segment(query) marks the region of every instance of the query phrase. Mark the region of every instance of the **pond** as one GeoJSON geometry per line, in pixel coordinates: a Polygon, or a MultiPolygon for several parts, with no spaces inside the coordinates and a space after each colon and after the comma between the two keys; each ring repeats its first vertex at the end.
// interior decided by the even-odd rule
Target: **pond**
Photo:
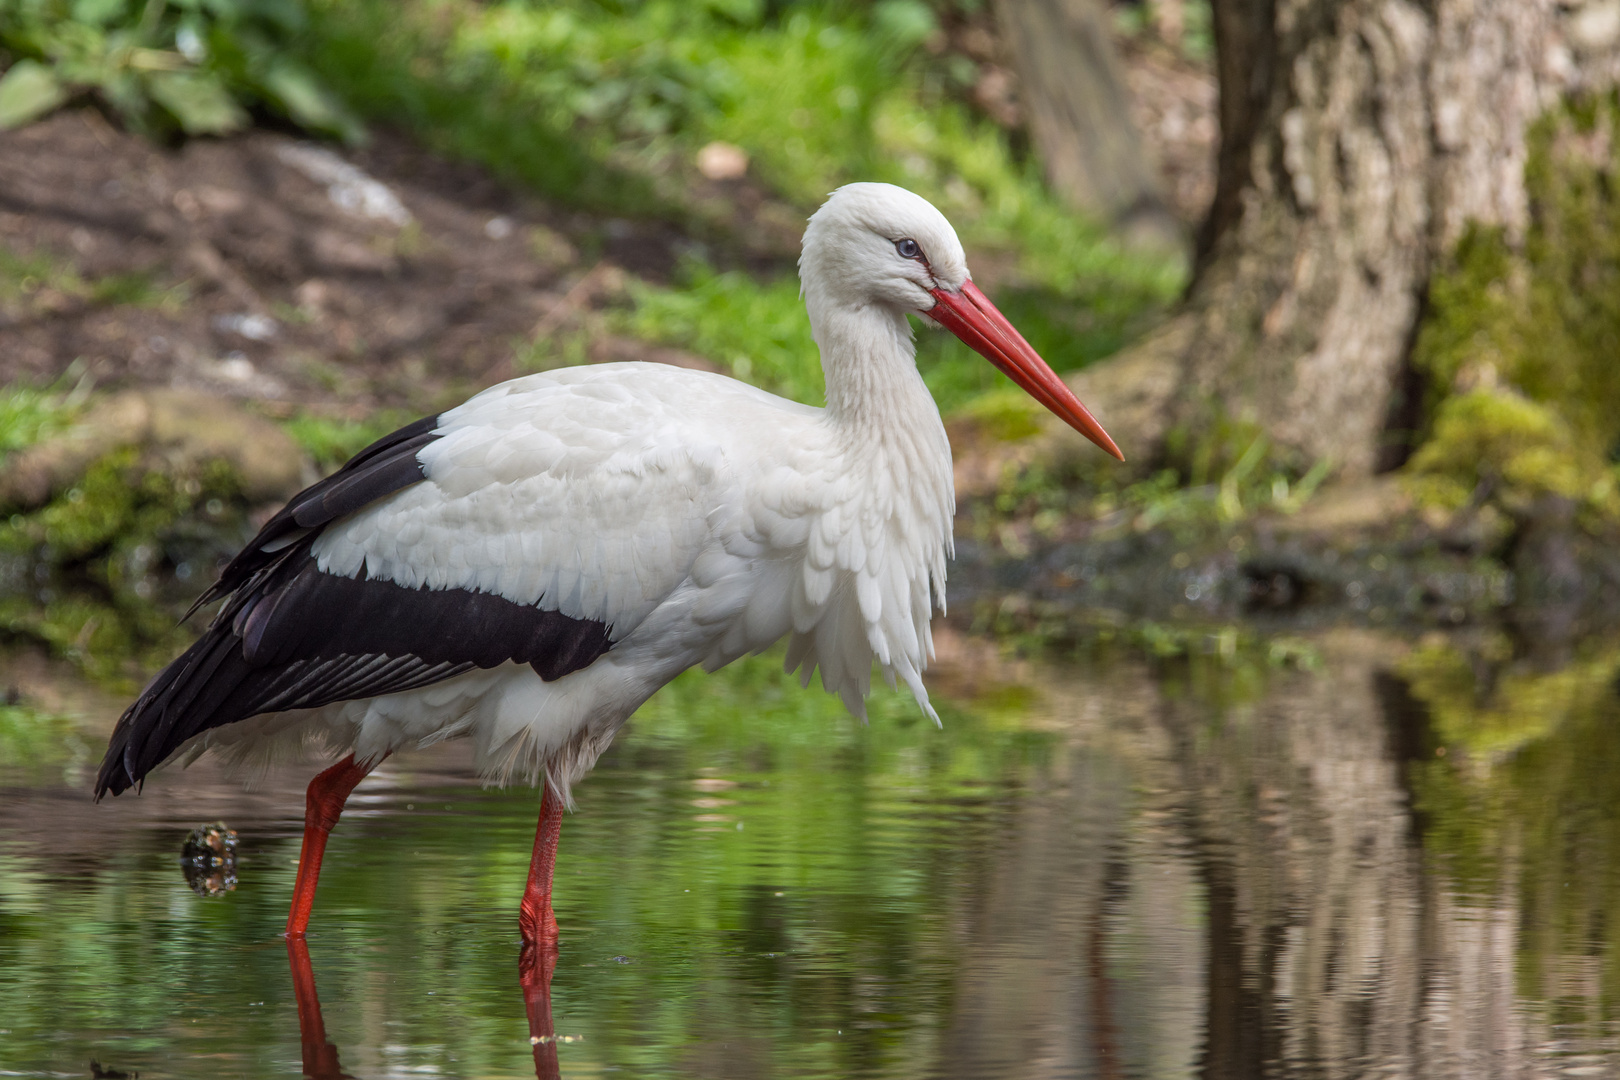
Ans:
{"type": "Polygon", "coordinates": [[[899,698],[879,698],[867,727],[778,674],[769,658],[678,681],[646,707],[586,781],[564,826],[555,903],[562,941],[550,981],[520,977],[516,918],[539,801],[532,790],[484,790],[455,744],[392,758],[358,789],[330,844],[306,951],[281,939],[312,762],[277,767],[250,789],[206,764],[155,773],[142,794],[93,804],[87,793],[113,706],[82,698],[73,721],[9,712],[0,729],[0,1076],[197,1077],[1071,1077],[1409,1076],[1439,1078],[1620,1075],[1620,650],[1590,646],[1553,668],[1526,663],[1490,634],[1415,641],[1345,630],[1275,656],[1210,649],[1171,659],[1096,652],[1064,662],[1018,662],[982,642],[960,642],[937,687],[942,729],[899,698]],[[239,835],[235,889],[200,897],[181,873],[180,847],[193,826],[218,819],[239,835]]]}

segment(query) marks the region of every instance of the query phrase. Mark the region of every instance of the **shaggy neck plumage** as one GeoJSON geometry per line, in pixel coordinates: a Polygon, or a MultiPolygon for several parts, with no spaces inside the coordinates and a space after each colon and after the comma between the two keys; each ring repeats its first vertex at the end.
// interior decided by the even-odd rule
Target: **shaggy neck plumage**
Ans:
{"type": "MultiPolygon", "coordinates": [[[[827,403],[824,417],[844,447],[850,477],[866,477],[862,499],[873,499],[881,514],[898,514],[905,532],[933,537],[946,555],[952,550],[950,525],[955,507],[951,452],[939,411],[915,366],[915,348],[909,323],[903,314],[880,305],[820,307],[809,296],[813,334],[822,354],[827,403]]],[[[929,569],[943,588],[943,562],[929,557],[929,569]]]]}
{"type": "Polygon", "coordinates": [[[877,304],[854,307],[834,303],[818,304],[810,302],[812,333],[821,353],[826,389],[826,413],[829,423],[856,444],[891,441],[894,437],[930,430],[939,425],[938,411],[915,366],[915,349],[910,326],[902,313],[877,304]]]}

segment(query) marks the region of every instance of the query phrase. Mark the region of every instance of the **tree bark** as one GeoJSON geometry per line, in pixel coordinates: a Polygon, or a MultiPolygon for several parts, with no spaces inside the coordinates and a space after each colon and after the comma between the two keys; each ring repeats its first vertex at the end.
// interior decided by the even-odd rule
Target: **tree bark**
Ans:
{"type": "Polygon", "coordinates": [[[1114,50],[1105,12],[1097,0],[997,0],[995,11],[1001,32],[1012,51],[1033,140],[1050,184],[1073,206],[1129,233],[1140,233],[1158,241],[1175,242],[1180,230],[1161,192],[1158,174],[1131,119],[1129,94],[1114,50]]]}
{"type": "Polygon", "coordinates": [[[1164,457],[1167,437],[1178,432],[1183,444],[1255,427],[1304,461],[1330,460],[1342,477],[1357,478],[1401,463],[1401,447],[1388,445],[1431,269],[1471,222],[1502,228],[1511,242],[1523,236],[1530,215],[1524,174],[1529,126],[1567,93],[1614,86],[1620,54],[1620,14],[1609,0],[1570,5],[1560,0],[1214,0],[1222,131],[1216,199],[1199,239],[1196,278],[1173,325],[1141,349],[1074,380],[1083,400],[1097,386],[1097,416],[1109,423],[1109,386],[1130,385],[1137,365],[1161,397],[1132,403],[1129,416],[1138,429],[1113,432],[1129,455],[1150,461],[1164,457]]]}

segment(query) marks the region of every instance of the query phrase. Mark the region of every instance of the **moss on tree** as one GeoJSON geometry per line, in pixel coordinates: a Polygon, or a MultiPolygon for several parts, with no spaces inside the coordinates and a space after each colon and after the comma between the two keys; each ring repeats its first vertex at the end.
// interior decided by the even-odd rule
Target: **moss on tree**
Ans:
{"type": "Polygon", "coordinates": [[[1587,509],[1587,524],[1620,525],[1614,457],[1620,442],[1620,264],[1620,100],[1608,95],[1569,101],[1532,127],[1525,182],[1531,203],[1531,226],[1517,245],[1499,229],[1470,229],[1429,287],[1430,312],[1418,340],[1413,363],[1431,384],[1429,432],[1407,467],[1415,491],[1425,502],[1451,508],[1491,501],[1515,516],[1525,516],[1541,494],[1571,499],[1587,509]]]}

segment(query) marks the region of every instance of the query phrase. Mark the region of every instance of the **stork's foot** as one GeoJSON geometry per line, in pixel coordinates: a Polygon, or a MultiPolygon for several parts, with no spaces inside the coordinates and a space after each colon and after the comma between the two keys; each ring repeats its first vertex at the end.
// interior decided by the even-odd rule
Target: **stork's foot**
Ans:
{"type": "Polygon", "coordinates": [[[551,903],[555,858],[559,840],[562,817],[562,803],[548,784],[543,788],[541,805],[529,875],[520,908],[520,929],[525,943],[546,946],[555,951],[558,940],[558,928],[551,903]]]}
{"type": "Polygon", "coordinates": [[[559,938],[559,929],[548,897],[534,901],[526,895],[520,907],[520,930],[523,938],[525,954],[537,947],[552,952],[554,964],[559,938]]]}

